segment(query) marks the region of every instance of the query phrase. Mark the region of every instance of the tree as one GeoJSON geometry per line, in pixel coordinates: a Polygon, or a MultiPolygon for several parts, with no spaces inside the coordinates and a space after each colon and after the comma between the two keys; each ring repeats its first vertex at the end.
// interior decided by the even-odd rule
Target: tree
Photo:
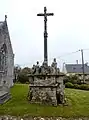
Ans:
{"type": "Polygon", "coordinates": [[[21,67],[19,65],[15,65],[14,68],[14,81],[15,83],[18,79],[18,76],[21,71],[21,67]]]}
{"type": "Polygon", "coordinates": [[[26,67],[22,69],[21,72],[25,74],[27,74],[31,73],[31,69],[28,67],[26,67]]]}
{"type": "Polygon", "coordinates": [[[20,73],[18,75],[18,82],[23,83],[28,83],[29,81],[29,77],[27,75],[31,73],[31,69],[27,67],[26,67],[22,69],[21,69],[20,73]]]}

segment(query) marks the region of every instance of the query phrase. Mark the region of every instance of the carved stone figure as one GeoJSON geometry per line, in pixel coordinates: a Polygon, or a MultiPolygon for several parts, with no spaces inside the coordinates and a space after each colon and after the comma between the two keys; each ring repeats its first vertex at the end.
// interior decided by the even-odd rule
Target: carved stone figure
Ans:
{"type": "Polygon", "coordinates": [[[55,68],[56,69],[57,68],[57,64],[56,59],[55,57],[54,59],[51,66],[55,68]]]}
{"type": "Polygon", "coordinates": [[[51,65],[52,69],[51,68],[52,74],[56,74],[57,72],[57,64],[56,59],[55,57],[51,65]]]}
{"type": "Polygon", "coordinates": [[[39,62],[37,60],[37,63],[35,67],[36,69],[36,73],[34,74],[39,74],[39,62]]]}
{"type": "Polygon", "coordinates": [[[31,74],[34,74],[36,72],[36,68],[34,64],[31,70],[31,74]]]}
{"type": "Polygon", "coordinates": [[[41,67],[42,74],[47,74],[48,72],[48,68],[47,61],[44,61],[41,67]]]}

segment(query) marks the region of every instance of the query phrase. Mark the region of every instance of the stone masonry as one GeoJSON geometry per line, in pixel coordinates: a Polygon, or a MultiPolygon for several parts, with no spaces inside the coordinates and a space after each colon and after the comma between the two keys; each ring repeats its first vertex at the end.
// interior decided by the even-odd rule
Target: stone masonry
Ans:
{"type": "Polygon", "coordinates": [[[10,91],[10,87],[14,86],[13,85],[14,69],[14,56],[12,47],[10,39],[8,27],[7,22],[7,17],[5,14],[5,20],[0,22],[0,104],[2,104],[9,100],[11,97],[10,91]]]}
{"type": "Polygon", "coordinates": [[[37,65],[33,65],[31,74],[27,75],[29,76],[29,83],[30,81],[29,89],[28,98],[31,103],[39,103],[52,105],[56,106],[61,103],[62,105],[64,102],[64,91],[63,78],[64,74],[61,74],[59,68],[58,70],[56,60],[55,58],[51,66],[48,66],[46,62],[45,63],[44,61],[42,66],[39,66],[39,62],[37,62],[37,65]]]}
{"type": "Polygon", "coordinates": [[[0,87],[1,85],[2,87],[3,83],[7,84],[8,88],[9,87],[13,86],[13,82],[14,72],[14,56],[12,47],[10,39],[8,27],[6,18],[8,17],[5,15],[5,20],[0,22],[0,87]]]}

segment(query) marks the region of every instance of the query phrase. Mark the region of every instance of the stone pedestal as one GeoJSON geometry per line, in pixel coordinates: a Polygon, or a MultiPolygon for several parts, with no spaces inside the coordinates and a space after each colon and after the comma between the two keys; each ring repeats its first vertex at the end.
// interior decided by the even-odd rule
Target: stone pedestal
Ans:
{"type": "Polygon", "coordinates": [[[59,71],[58,73],[56,67],[55,70],[48,66],[48,67],[45,69],[44,67],[39,67],[39,68],[38,70],[38,66],[37,69],[38,72],[37,73],[35,69],[35,72],[33,71],[34,74],[27,75],[29,76],[29,83],[30,81],[29,89],[28,98],[31,103],[39,103],[52,105],[57,106],[59,104],[63,104],[64,102],[64,89],[63,80],[64,74],[62,74],[60,73],[59,75],[59,71]],[[52,70],[51,72],[47,72],[51,70],[47,69],[47,68],[50,68],[52,70]],[[40,68],[42,68],[44,69],[40,69],[40,68]],[[44,71],[46,72],[43,72],[44,71]]]}

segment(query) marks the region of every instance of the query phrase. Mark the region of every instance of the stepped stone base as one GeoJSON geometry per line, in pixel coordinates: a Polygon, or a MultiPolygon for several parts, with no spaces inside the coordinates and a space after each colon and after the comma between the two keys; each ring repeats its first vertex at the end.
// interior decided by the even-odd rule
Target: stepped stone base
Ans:
{"type": "Polygon", "coordinates": [[[47,104],[57,106],[59,104],[64,104],[64,89],[63,80],[64,74],[60,73],[60,71],[58,67],[57,69],[57,65],[55,57],[53,62],[52,62],[51,66],[48,66],[48,65],[47,61],[44,61],[42,65],[43,66],[39,66],[39,62],[38,61],[36,67],[34,64],[31,72],[32,73],[28,75],[30,84],[29,87],[29,89],[28,98],[30,102],[37,103],[47,104]]]}
{"type": "Polygon", "coordinates": [[[4,85],[5,86],[0,86],[0,104],[2,104],[9,100],[11,97],[11,95],[8,87],[4,85]]]}
{"type": "Polygon", "coordinates": [[[11,97],[10,93],[4,91],[0,91],[0,104],[2,104],[9,100],[11,97]]]}
{"type": "Polygon", "coordinates": [[[29,79],[30,83],[29,88],[29,95],[28,93],[29,101],[32,103],[39,103],[52,105],[57,106],[59,104],[63,104],[64,102],[64,90],[63,79],[63,75],[38,75],[38,76],[36,75],[32,76],[30,75],[29,79]],[[43,77],[44,79],[41,78],[43,77]],[[31,82],[34,81],[33,83],[31,82]]]}

